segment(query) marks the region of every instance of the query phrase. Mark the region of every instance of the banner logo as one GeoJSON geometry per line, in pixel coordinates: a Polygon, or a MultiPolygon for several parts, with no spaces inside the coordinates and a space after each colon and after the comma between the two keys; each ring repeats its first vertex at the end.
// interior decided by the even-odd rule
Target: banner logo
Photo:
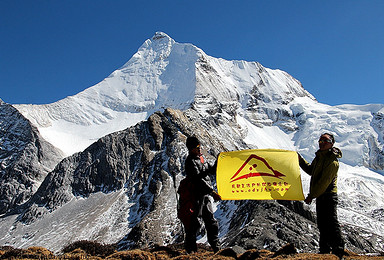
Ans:
{"type": "Polygon", "coordinates": [[[297,152],[275,149],[256,149],[254,150],[246,150],[220,153],[218,159],[216,176],[218,192],[224,200],[242,200],[246,199],[261,200],[304,200],[301,181],[300,171],[297,152]]]}
{"type": "Polygon", "coordinates": [[[265,176],[274,177],[280,179],[281,179],[286,176],[285,175],[278,171],[273,169],[264,158],[261,157],[254,154],[252,154],[244,163],[236,173],[232,176],[231,181],[232,182],[243,179],[247,179],[252,177],[261,176],[265,176]],[[246,173],[235,179],[234,178],[245,169],[248,165],[252,165],[249,168],[250,173],[246,173]],[[270,170],[270,172],[262,171],[257,171],[257,167],[258,168],[260,163],[268,169],[270,170]]]}

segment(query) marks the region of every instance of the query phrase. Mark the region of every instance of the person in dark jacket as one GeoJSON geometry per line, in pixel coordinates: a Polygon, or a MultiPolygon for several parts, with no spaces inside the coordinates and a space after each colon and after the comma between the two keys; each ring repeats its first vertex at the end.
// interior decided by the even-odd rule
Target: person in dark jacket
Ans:
{"type": "Polygon", "coordinates": [[[188,253],[195,252],[197,251],[196,237],[197,233],[200,229],[200,223],[198,218],[201,218],[204,222],[205,228],[207,232],[207,239],[213,250],[215,252],[219,251],[218,227],[218,223],[214,216],[213,211],[212,198],[216,201],[221,199],[220,195],[215,192],[212,186],[210,177],[208,176],[216,173],[216,166],[210,166],[201,153],[201,145],[199,140],[195,137],[188,137],[186,143],[189,153],[185,162],[185,167],[186,179],[192,184],[195,203],[196,207],[191,218],[190,224],[186,225],[184,223],[185,231],[185,248],[188,253]]]}
{"type": "Polygon", "coordinates": [[[335,140],[333,134],[326,133],[321,135],[319,141],[319,148],[314,159],[310,165],[299,153],[299,164],[302,169],[311,176],[310,187],[309,193],[304,201],[309,205],[316,198],[316,203],[317,223],[320,234],[320,242],[319,240],[320,253],[326,254],[331,252],[341,258],[344,253],[344,242],[341,233],[340,227],[337,216],[337,206],[338,202],[337,191],[337,175],[339,167],[338,158],[342,158],[342,153],[340,149],[333,147],[335,140]]]}

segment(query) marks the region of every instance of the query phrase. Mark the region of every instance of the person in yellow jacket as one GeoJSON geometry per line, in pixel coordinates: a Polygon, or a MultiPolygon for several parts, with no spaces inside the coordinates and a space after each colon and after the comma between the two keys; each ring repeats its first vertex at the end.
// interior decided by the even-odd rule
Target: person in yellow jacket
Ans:
{"type": "Polygon", "coordinates": [[[335,140],[333,134],[326,133],[321,135],[319,141],[319,149],[316,153],[316,155],[311,164],[310,164],[298,154],[300,167],[311,176],[310,187],[309,193],[304,201],[308,204],[312,204],[313,199],[316,199],[316,205],[317,223],[320,234],[320,242],[319,240],[320,253],[326,254],[331,252],[341,258],[344,254],[344,242],[341,233],[340,227],[337,216],[337,206],[338,202],[337,191],[337,175],[339,167],[338,158],[342,158],[342,151],[334,146],[335,140]]]}

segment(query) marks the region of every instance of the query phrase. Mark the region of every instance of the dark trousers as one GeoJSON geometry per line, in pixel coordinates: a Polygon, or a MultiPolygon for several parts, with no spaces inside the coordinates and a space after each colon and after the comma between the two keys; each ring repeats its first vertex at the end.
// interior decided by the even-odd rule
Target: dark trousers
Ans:
{"type": "Polygon", "coordinates": [[[316,199],[316,204],[317,222],[318,228],[320,232],[320,239],[319,243],[320,249],[320,253],[330,253],[332,250],[332,253],[338,255],[342,255],[344,251],[344,242],[341,233],[341,231],[337,216],[337,207],[338,201],[337,194],[333,193],[325,193],[316,199]]]}
{"type": "Polygon", "coordinates": [[[190,226],[185,228],[185,248],[188,253],[197,251],[197,247],[196,240],[197,233],[200,229],[200,223],[198,219],[201,217],[204,222],[205,227],[207,234],[207,238],[209,243],[214,251],[216,252],[219,250],[218,227],[218,221],[214,218],[213,209],[212,203],[209,196],[207,195],[202,198],[200,206],[201,206],[198,214],[194,215],[190,226]]]}

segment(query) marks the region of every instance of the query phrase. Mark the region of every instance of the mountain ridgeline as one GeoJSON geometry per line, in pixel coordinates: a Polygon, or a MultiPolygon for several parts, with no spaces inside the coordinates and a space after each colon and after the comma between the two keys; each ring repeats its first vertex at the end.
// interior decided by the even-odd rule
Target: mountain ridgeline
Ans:
{"type": "MultiPolygon", "coordinates": [[[[384,170],[384,105],[376,104],[362,106],[346,105],[332,107],[318,102],[298,81],[285,72],[265,68],[257,62],[231,61],[210,57],[194,45],[177,43],[164,33],[157,33],[145,42],[127,63],[100,83],[76,95],[48,105],[12,105],[1,103],[0,119],[1,147],[0,201],[1,205],[0,230],[0,244],[21,247],[37,245],[58,251],[65,245],[78,240],[94,240],[105,243],[117,243],[121,249],[126,249],[178,243],[183,240],[183,228],[177,217],[177,188],[184,175],[184,161],[187,155],[185,141],[188,136],[196,135],[202,141],[204,153],[212,164],[220,152],[256,148],[276,148],[300,151],[303,156],[309,159],[313,157],[318,136],[324,132],[333,132],[344,156],[341,162],[339,181],[340,206],[339,213],[347,248],[355,252],[379,252],[384,250],[384,238],[381,231],[384,227],[384,177],[378,173],[384,170]]],[[[220,227],[220,239],[225,247],[238,245],[246,249],[253,248],[276,250],[288,243],[293,243],[301,251],[316,252],[318,235],[313,207],[298,201],[223,201],[217,204],[216,214],[220,227]]],[[[303,188],[308,189],[309,178],[303,174],[303,188]]]]}

